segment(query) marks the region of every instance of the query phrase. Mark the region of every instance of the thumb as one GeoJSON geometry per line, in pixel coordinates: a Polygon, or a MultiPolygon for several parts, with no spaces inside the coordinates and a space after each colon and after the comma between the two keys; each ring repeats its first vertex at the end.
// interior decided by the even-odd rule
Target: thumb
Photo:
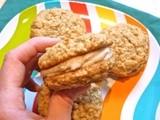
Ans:
{"type": "Polygon", "coordinates": [[[47,120],[71,120],[71,116],[73,101],[67,97],[66,97],[62,94],[59,92],[55,92],[51,97],[49,105],[49,109],[48,118],[47,120]]]}

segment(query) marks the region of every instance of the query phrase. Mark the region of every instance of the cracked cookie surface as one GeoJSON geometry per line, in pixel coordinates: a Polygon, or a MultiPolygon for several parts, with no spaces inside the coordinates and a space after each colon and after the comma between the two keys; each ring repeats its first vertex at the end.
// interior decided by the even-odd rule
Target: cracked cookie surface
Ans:
{"type": "Polygon", "coordinates": [[[45,54],[42,55],[39,59],[38,64],[41,70],[54,66],[60,63],[73,57],[81,55],[92,51],[107,47],[111,45],[112,43],[112,42],[110,39],[109,41],[107,36],[103,34],[98,34],[88,33],[81,36],[77,37],[73,39],[70,39],[61,41],[52,47],[47,50],[45,54]]]}
{"type": "Polygon", "coordinates": [[[73,38],[83,34],[86,33],[86,28],[85,24],[83,20],[78,14],[74,13],[70,10],[67,10],[59,8],[54,8],[52,9],[47,9],[40,12],[37,16],[35,20],[32,24],[31,29],[31,37],[43,36],[55,38],[55,37],[59,37],[62,39],[69,38],[73,38]]]}
{"type": "Polygon", "coordinates": [[[75,88],[80,86],[84,86],[93,82],[97,82],[101,81],[101,80],[106,78],[108,74],[108,61],[104,60],[105,61],[98,62],[92,65],[81,68],[76,70],[72,72],[65,73],[57,76],[53,76],[52,78],[52,76],[44,78],[44,84],[51,89],[57,90],[66,89],[75,88]]]}
{"type": "Polygon", "coordinates": [[[139,28],[135,26],[128,24],[117,24],[119,25],[111,26],[101,31],[103,32],[100,33],[107,35],[109,39],[113,41],[113,43],[111,46],[112,52],[113,54],[109,62],[110,67],[108,73],[109,71],[109,74],[115,75],[119,77],[123,77],[131,75],[135,73],[141,69],[144,63],[145,64],[147,62],[149,50],[149,39],[147,33],[144,32],[139,28]]]}

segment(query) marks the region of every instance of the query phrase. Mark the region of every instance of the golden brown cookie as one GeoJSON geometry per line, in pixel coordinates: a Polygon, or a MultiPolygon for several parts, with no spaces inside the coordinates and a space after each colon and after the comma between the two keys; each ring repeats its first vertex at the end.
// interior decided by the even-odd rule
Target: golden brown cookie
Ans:
{"type": "Polygon", "coordinates": [[[113,54],[109,62],[110,67],[108,73],[109,71],[109,74],[115,75],[119,77],[123,77],[131,75],[135,73],[141,69],[143,65],[144,64],[146,63],[148,58],[149,44],[149,39],[147,33],[144,32],[139,28],[135,26],[128,24],[117,24],[119,25],[111,26],[103,30],[101,33],[107,35],[109,39],[113,41],[113,45],[112,43],[111,48],[113,54]]]}
{"type": "Polygon", "coordinates": [[[74,103],[72,111],[72,120],[100,120],[100,116],[102,109],[102,99],[101,92],[99,88],[96,84],[92,83],[90,89],[85,93],[79,96],[78,97],[76,101],[74,103]]]}
{"type": "Polygon", "coordinates": [[[82,68],[79,69],[71,72],[65,73],[61,75],[48,77],[44,78],[44,84],[50,88],[51,89],[57,90],[66,89],[75,88],[81,86],[85,86],[85,85],[93,82],[97,82],[105,78],[106,76],[107,78],[108,72],[108,61],[103,61],[96,63],[92,65],[82,68]]]}
{"type": "Polygon", "coordinates": [[[40,92],[38,94],[37,102],[38,112],[41,116],[46,117],[48,115],[49,103],[50,98],[53,92],[52,90],[51,90],[43,84],[42,84],[40,92]]]}
{"type": "Polygon", "coordinates": [[[84,21],[80,17],[78,14],[72,12],[72,11],[59,8],[52,8],[54,9],[49,9],[41,11],[37,16],[35,21],[32,23],[31,30],[31,37],[44,36],[49,37],[53,37],[68,38],[73,38],[83,34],[86,32],[86,29],[84,21]]]}
{"type": "Polygon", "coordinates": [[[112,43],[112,41],[107,39],[109,38],[105,35],[101,34],[96,34],[88,33],[81,36],[77,37],[73,39],[68,38],[68,40],[65,40],[61,41],[52,47],[48,49],[47,49],[46,53],[41,56],[38,62],[38,64],[41,70],[51,67],[56,65],[73,57],[79,56],[89,52],[93,51],[110,46],[112,43]]]}
{"type": "Polygon", "coordinates": [[[60,42],[51,48],[47,50],[45,54],[41,56],[38,63],[41,70],[41,74],[44,79],[44,84],[50,88],[51,89],[59,90],[62,89],[67,89],[71,88],[85,85],[89,83],[98,81],[98,80],[107,76],[108,65],[108,61],[104,60],[110,51],[108,47],[112,44],[112,41],[107,39],[107,36],[102,34],[95,34],[89,33],[78,37],[74,39],[75,40],[70,39],[66,41],[64,40],[60,42]]]}

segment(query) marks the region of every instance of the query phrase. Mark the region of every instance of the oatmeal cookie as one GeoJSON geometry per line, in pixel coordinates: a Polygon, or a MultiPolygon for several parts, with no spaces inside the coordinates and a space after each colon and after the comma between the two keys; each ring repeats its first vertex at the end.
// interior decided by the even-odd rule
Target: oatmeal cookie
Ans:
{"type": "Polygon", "coordinates": [[[79,69],[74,71],[62,74],[57,76],[49,77],[44,78],[44,84],[50,88],[51,89],[57,90],[66,89],[75,88],[81,86],[85,86],[85,85],[93,82],[97,82],[105,78],[106,76],[107,78],[108,72],[108,61],[102,61],[97,63],[96,63],[90,66],[89,66],[82,68],[79,69]]]}
{"type": "Polygon", "coordinates": [[[90,89],[85,93],[79,96],[78,97],[76,101],[74,102],[72,112],[72,120],[100,120],[100,116],[102,109],[102,102],[103,102],[100,89],[99,88],[95,83],[92,83],[90,89]]]}
{"type": "Polygon", "coordinates": [[[84,22],[82,18],[77,14],[72,12],[72,11],[59,8],[54,8],[52,9],[47,9],[42,11],[37,15],[36,19],[32,24],[31,28],[31,32],[30,36],[33,37],[41,36],[52,37],[59,37],[63,39],[68,38],[73,38],[83,34],[86,33],[86,27],[84,22]]]}
{"type": "Polygon", "coordinates": [[[149,50],[149,39],[148,35],[139,28],[133,25],[127,24],[117,24],[119,25],[111,26],[101,31],[103,32],[100,33],[107,35],[109,39],[113,41],[113,45],[112,43],[111,48],[113,54],[109,62],[110,67],[108,73],[109,71],[109,74],[115,75],[119,77],[125,77],[133,74],[140,70],[145,63],[147,62],[149,50]]]}

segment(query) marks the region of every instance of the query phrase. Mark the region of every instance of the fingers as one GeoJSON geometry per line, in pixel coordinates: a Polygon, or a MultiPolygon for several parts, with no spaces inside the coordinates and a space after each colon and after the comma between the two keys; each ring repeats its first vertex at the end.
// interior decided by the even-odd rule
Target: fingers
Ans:
{"type": "Polygon", "coordinates": [[[89,85],[79,87],[74,89],[74,94],[78,96],[81,94],[85,93],[90,87],[90,84],[87,84],[89,85]]]}
{"type": "MultiPolygon", "coordinates": [[[[10,86],[18,86],[18,87],[22,85],[22,81],[24,80],[24,77],[26,73],[26,64],[28,63],[29,65],[29,61],[37,55],[37,53],[41,53],[45,51],[45,48],[53,45],[57,43],[60,39],[52,38],[41,37],[37,37],[30,40],[16,48],[10,51],[5,57],[4,61],[0,74],[0,79],[3,79],[0,82],[4,83],[3,84],[3,86],[9,87],[10,86]]],[[[32,73],[31,72],[31,71],[27,71],[28,72],[32,73]]],[[[35,63],[35,62],[36,61],[32,62],[35,63]]],[[[34,66],[32,65],[31,65],[32,67],[34,66]]]]}
{"type": "Polygon", "coordinates": [[[90,85],[86,85],[86,86],[70,89],[63,90],[55,92],[53,94],[50,100],[49,109],[48,119],[50,120],[54,118],[57,120],[71,120],[71,113],[73,104],[73,100],[78,96],[83,93],[88,89],[89,89],[90,85]]]}
{"type": "Polygon", "coordinates": [[[38,55],[31,59],[27,65],[26,66],[26,71],[25,78],[22,84],[22,87],[25,87],[29,90],[33,92],[38,92],[41,88],[38,84],[37,85],[31,77],[31,73],[32,75],[33,70],[39,70],[38,63],[37,65],[38,61],[38,60],[41,54],[38,54],[38,55]]]}
{"type": "Polygon", "coordinates": [[[71,120],[71,115],[73,100],[72,102],[69,98],[68,100],[70,101],[66,101],[66,99],[64,99],[65,96],[62,97],[60,94],[54,93],[56,94],[53,94],[50,100],[49,109],[48,117],[47,120],[54,120],[52,119],[57,120],[71,120]]]}
{"type": "Polygon", "coordinates": [[[29,61],[26,65],[26,71],[30,71],[30,75],[32,71],[35,70],[39,70],[38,62],[39,58],[41,55],[40,53],[38,54],[29,61]]]}
{"type": "Polygon", "coordinates": [[[25,86],[27,89],[33,92],[37,92],[40,91],[41,88],[37,83],[33,82],[35,81],[30,78],[25,86]]]}
{"type": "Polygon", "coordinates": [[[16,48],[12,50],[9,54],[12,55],[24,64],[26,64],[29,60],[35,56],[36,56],[37,53],[41,53],[45,51],[46,47],[49,47],[55,44],[61,40],[58,38],[54,38],[40,37],[36,37],[31,39],[30,40],[16,48]]]}
{"type": "Polygon", "coordinates": [[[65,98],[68,98],[74,101],[75,100],[76,100],[79,95],[84,93],[85,92],[89,89],[90,85],[85,85],[87,86],[83,86],[75,88],[62,90],[61,91],[57,91],[57,94],[60,94],[61,96],[65,96],[65,98]]]}

